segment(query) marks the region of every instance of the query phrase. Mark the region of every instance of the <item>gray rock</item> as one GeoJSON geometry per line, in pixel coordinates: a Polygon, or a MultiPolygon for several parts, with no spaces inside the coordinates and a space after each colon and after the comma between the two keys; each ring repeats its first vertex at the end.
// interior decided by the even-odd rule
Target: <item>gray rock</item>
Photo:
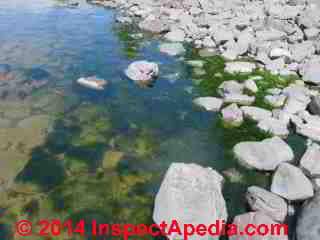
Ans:
{"type": "Polygon", "coordinates": [[[264,30],[256,32],[256,38],[260,41],[273,41],[285,39],[287,35],[286,34],[285,32],[280,31],[272,29],[273,30],[264,30]]]}
{"type": "Polygon", "coordinates": [[[282,163],[278,168],[275,173],[272,180],[271,190],[272,192],[281,196],[288,200],[293,201],[305,200],[309,198],[313,197],[314,193],[313,186],[309,179],[306,177],[300,169],[290,164],[286,163],[282,163]]]}
{"type": "Polygon", "coordinates": [[[271,134],[272,135],[281,137],[286,138],[289,134],[290,133],[289,131],[286,123],[280,120],[273,118],[268,118],[259,122],[258,127],[261,130],[271,134]]]}
{"type": "Polygon", "coordinates": [[[148,82],[153,80],[157,77],[159,73],[159,69],[157,64],[152,62],[144,61],[137,61],[132,63],[131,63],[127,69],[126,69],[125,73],[127,76],[129,78],[134,81],[141,82],[148,82]]]}
{"type": "Polygon", "coordinates": [[[154,33],[161,33],[165,32],[169,30],[169,27],[166,21],[165,23],[163,20],[151,18],[146,18],[146,19],[139,23],[139,26],[142,30],[154,33]]]}
{"type": "Polygon", "coordinates": [[[311,99],[311,101],[308,107],[308,108],[310,111],[310,112],[319,116],[320,116],[320,96],[313,96],[311,99]]]}
{"type": "Polygon", "coordinates": [[[263,109],[258,107],[248,106],[245,106],[241,107],[241,109],[243,112],[245,117],[251,120],[259,122],[260,121],[266,119],[271,118],[272,114],[272,112],[268,110],[263,109]]]}
{"type": "Polygon", "coordinates": [[[218,98],[212,97],[201,97],[197,98],[193,101],[194,103],[195,104],[202,107],[208,111],[212,111],[216,112],[219,111],[223,103],[223,100],[218,98]]]}
{"type": "Polygon", "coordinates": [[[233,151],[240,164],[250,169],[254,169],[270,171],[276,169],[278,165],[284,162],[289,162],[294,159],[294,155],[292,150],[288,144],[278,137],[274,137],[272,138],[266,139],[260,142],[246,142],[238,143],[233,149],[233,151]]]}
{"type": "Polygon", "coordinates": [[[167,54],[171,56],[176,56],[184,54],[186,51],[183,45],[184,44],[178,43],[161,43],[159,47],[160,52],[167,54]]]}
{"type": "MultiPolygon", "coordinates": [[[[168,222],[168,223],[175,219],[181,224],[195,224],[193,225],[203,224],[208,225],[217,220],[221,221],[227,219],[227,213],[226,204],[222,194],[222,187],[223,177],[217,172],[210,168],[204,168],[196,164],[173,163],[168,170],[162,182],[159,190],[156,196],[153,215],[153,219],[158,225],[163,221],[168,222]],[[211,208],[211,212],[207,210],[211,208]]],[[[170,238],[183,239],[183,236],[170,236],[170,238]]],[[[188,238],[194,240],[200,238],[196,235],[195,235],[188,238]]],[[[200,239],[209,239],[209,236],[205,236],[200,239]]]]}
{"type": "Polygon", "coordinates": [[[246,62],[228,62],[227,64],[226,62],[225,70],[226,72],[234,74],[237,73],[249,73],[253,72],[256,68],[256,65],[254,63],[246,62]]]}
{"type": "Polygon", "coordinates": [[[316,84],[320,84],[320,58],[314,58],[316,59],[312,59],[304,64],[301,71],[302,76],[304,81],[306,82],[310,82],[316,84]]]}
{"type": "Polygon", "coordinates": [[[298,217],[296,232],[296,239],[299,240],[315,240],[320,239],[320,192],[318,192],[314,198],[304,204],[302,208],[301,213],[298,217]]]}
{"type": "Polygon", "coordinates": [[[224,102],[227,103],[235,103],[241,105],[250,105],[254,103],[255,99],[255,97],[254,96],[250,96],[242,94],[226,94],[224,98],[224,102]]]}
{"type": "Polygon", "coordinates": [[[185,32],[183,30],[177,29],[172,31],[164,35],[164,38],[169,41],[176,42],[183,42],[185,39],[185,32]]]}
{"type": "MultiPolygon", "coordinates": [[[[237,232],[238,234],[233,235],[228,238],[231,240],[248,240],[248,235],[244,234],[239,234],[242,233],[246,233],[247,228],[251,224],[255,226],[259,226],[264,225],[271,226],[277,224],[276,222],[272,220],[269,216],[266,215],[261,212],[251,212],[243,214],[242,214],[235,217],[233,223],[237,228],[237,232]]],[[[258,235],[250,236],[250,240],[288,240],[288,237],[286,233],[288,229],[282,228],[280,230],[280,235],[276,236],[276,235],[269,234],[265,236],[258,235]]]]}
{"type": "Polygon", "coordinates": [[[305,35],[308,40],[316,40],[319,35],[320,31],[318,28],[312,27],[314,28],[309,28],[304,30],[305,35]]]}
{"type": "Polygon", "coordinates": [[[292,54],[292,59],[297,62],[301,62],[305,59],[311,57],[315,52],[315,48],[312,42],[310,41],[305,41],[301,43],[295,43],[297,44],[290,45],[290,50],[292,54]]]}
{"type": "Polygon", "coordinates": [[[280,197],[279,196],[264,189],[256,186],[253,186],[249,187],[246,194],[246,198],[252,210],[261,212],[270,217],[275,221],[280,222],[284,222],[286,218],[288,210],[288,207],[286,202],[280,197]]]}
{"type": "Polygon", "coordinates": [[[243,122],[243,115],[241,110],[236,104],[232,104],[222,109],[222,116],[224,123],[228,126],[236,127],[240,126],[243,122]]]}
{"type": "Polygon", "coordinates": [[[270,58],[275,59],[273,58],[278,58],[285,57],[290,59],[291,58],[291,54],[288,50],[281,48],[273,48],[270,52],[269,54],[270,58]]]}
{"type": "Polygon", "coordinates": [[[320,177],[320,146],[317,144],[313,144],[311,145],[310,145],[305,153],[302,158],[300,162],[300,166],[307,174],[308,175],[313,178],[317,178],[320,177]]]}
{"type": "Polygon", "coordinates": [[[230,81],[226,81],[221,84],[218,88],[218,94],[223,97],[229,94],[242,94],[244,87],[244,85],[237,82],[238,81],[231,80],[230,81]]]}

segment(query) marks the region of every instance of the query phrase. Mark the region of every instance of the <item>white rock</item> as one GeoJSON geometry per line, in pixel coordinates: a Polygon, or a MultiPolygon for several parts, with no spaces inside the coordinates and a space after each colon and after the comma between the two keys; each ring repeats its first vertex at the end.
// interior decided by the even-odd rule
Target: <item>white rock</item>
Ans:
{"type": "Polygon", "coordinates": [[[227,95],[228,94],[242,94],[244,87],[244,85],[233,80],[229,80],[231,81],[224,81],[218,88],[218,94],[223,97],[227,95]]]}
{"type": "Polygon", "coordinates": [[[227,64],[226,62],[225,70],[226,72],[234,74],[237,73],[249,73],[253,72],[256,68],[256,65],[254,63],[246,62],[228,62],[227,64]]]}
{"type": "Polygon", "coordinates": [[[301,135],[311,139],[312,140],[319,142],[320,142],[320,128],[311,124],[305,124],[301,123],[299,124],[295,123],[296,125],[296,132],[301,135]]]}
{"type": "Polygon", "coordinates": [[[314,193],[313,186],[309,179],[306,177],[300,169],[290,164],[286,163],[282,163],[278,168],[275,173],[272,180],[271,190],[272,192],[281,196],[288,200],[292,201],[305,200],[309,198],[313,197],[314,193]]]}
{"type": "Polygon", "coordinates": [[[177,29],[176,30],[169,32],[168,33],[164,35],[164,38],[169,41],[176,42],[183,42],[185,39],[185,32],[183,30],[177,29]]]}
{"type": "Polygon", "coordinates": [[[303,156],[300,163],[300,166],[310,177],[315,178],[317,177],[318,179],[320,176],[320,147],[319,145],[315,143],[310,146],[309,146],[307,150],[303,156]]]}
{"type": "Polygon", "coordinates": [[[285,95],[268,95],[264,97],[264,102],[273,107],[277,107],[278,108],[283,106],[284,105],[287,98],[285,95]]]}
{"type": "Polygon", "coordinates": [[[127,69],[126,69],[125,73],[127,76],[129,78],[134,81],[141,82],[147,82],[151,81],[157,77],[159,73],[159,69],[157,64],[152,62],[144,61],[137,61],[132,63],[131,63],[127,69]]]}
{"type": "Polygon", "coordinates": [[[272,114],[272,112],[268,110],[263,109],[258,107],[248,106],[245,106],[241,107],[241,111],[242,110],[245,117],[251,120],[259,122],[260,121],[266,119],[271,118],[272,114]]]}
{"type": "Polygon", "coordinates": [[[233,149],[233,151],[240,164],[250,169],[266,170],[267,171],[275,170],[280,163],[285,162],[289,162],[294,159],[294,155],[292,150],[288,144],[278,137],[274,137],[272,138],[266,139],[260,142],[246,142],[238,143],[233,149]]]}
{"type": "Polygon", "coordinates": [[[244,82],[245,89],[246,89],[252,93],[256,93],[258,92],[258,88],[255,82],[255,81],[249,79],[244,82]]]}
{"type": "Polygon", "coordinates": [[[160,52],[167,54],[171,56],[176,56],[184,54],[186,51],[184,47],[181,43],[161,43],[159,47],[160,52]]]}
{"type": "Polygon", "coordinates": [[[109,83],[106,80],[98,78],[95,76],[91,76],[93,77],[79,78],[77,81],[78,84],[85,87],[96,90],[104,90],[105,86],[109,83]]]}
{"type": "Polygon", "coordinates": [[[268,118],[259,122],[258,127],[258,128],[275,136],[283,137],[286,138],[289,134],[290,133],[285,122],[282,121],[274,118],[268,118]]]}
{"type": "Polygon", "coordinates": [[[212,97],[198,97],[200,98],[196,98],[193,102],[197,105],[202,107],[208,111],[215,111],[213,112],[219,111],[223,103],[223,100],[218,98],[212,97]]]}
{"type": "Polygon", "coordinates": [[[240,105],[251,105],[255,101],[255,97],[254,96],[250,96],[241,94],[226,94],[224,98],[224,102],[227,103],[236,103],[240,105]]]}
{"type": "Polygon", "coordinates": [[[290,59],[291,58],[291,54],[288,50],[281,48],[274,48],[270,51],[269,55],[271,59],[272,57],[273,59],[275,58],[286,57],[290,59]]]}
{"type": "Polygon", "coordinates": [[[237,127],[241,125],[243,122],[243,115],[241,110],[236,104],[232,104],[222,109],[222,116],[224,123],[228,125],[229,126],[237,127]]]}

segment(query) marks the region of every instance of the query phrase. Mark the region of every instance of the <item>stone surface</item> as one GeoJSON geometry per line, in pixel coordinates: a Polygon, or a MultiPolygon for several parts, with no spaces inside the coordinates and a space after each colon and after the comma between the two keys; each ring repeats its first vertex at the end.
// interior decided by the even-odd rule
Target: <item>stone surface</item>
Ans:
{"type": "Polygon", "coordinates": [[[314,198],[304,204],[301,211],[300,215],[298,217],[296,232],[296,239],[299,240],[316,240],[320,238],[320,192],[318,192],[314,198]]]}
{"type": "Polygon", "coordinates": [[[249,73],[254,72],[252,71],[256,69],[256,65],[254,63],[244,62],[228,62],[227,64],[226,62],[225,70],[226,72],[234,74],[237,73],[249,73]]]}
{"type": "Polygon", "coordinates": [[[283,106],[284,105],[287,98],[285,95],[267,95],[266,97],[265,95],[264,102],[273,107],[274,107],[278,108],[283,106]]]}
{"type": "Polygon", "coordinates": [[[224,98],[224,102],[227,103],[235,103],[241,105],[250,105],[254,103],[255,99],[255,97],[254,96],[250,96],[242,94],[226,94],[224,98]]]}
{"type": "Polygon", "coordinates": [[[281,137],[286,138],[289,134],[290,133],[288,129],[287,124],[283,121],[273,118],[267,118],[259,122],[258,127],[261,130],[271,134],[272,135],[281,137]]]}
{"type": "Polygon", "coordinates": [[[244,87],[244,85],[234,80],[229,80],[231,81],[224,81],[218,88],[218,94],[223,97],[227,95],[228,94],[242,94],[244,87]]]}
{"type": "Polygon", "coordinates": [[[173,31],[167,33],[167,34],[164,35],[164,38],[169,41],[176,42],[183,42],[185,39],[185,32],[182,30],[178,29],[173,31]]]}
{"type": "Polygon", "coordinates": [[[319,145],[314,143],[315,144],[310,145],[305,153],[302,158],[300,162],[300,166],[307,174],[308,175],[313,178],[319,178],[320,176],[320,147],[319,145]]]}
{"type": "Polygon", "coordinates": [[[223,100],[218,98],[212,97],[201,97],[197,98],[193,101],[194,103],[195,104],[202,107],[208,111],[215,111],[213,112],[219,111],[223,103],[223,100]]]}
{"type": "Polygon", "coordinates": [[[288,207],[286,202],[281,197],[260,187],[254,186],[252,186],[248,188],[246,195],[247,202],[248,202],[252,210],[261,212],[270,217],[275,221],[280,222],[284,222],[286,218],[288,211],[288,207]]]}
{"type": "MultiPolygon", "coordinates": [[[[227,216],[226,204],[221,192],[223,177],[213,169],[209,168],[204,168],[195,164],[173,163],[169,168],[162,182],[155,199],[155,205],[153,215],[153,219],[158,225],[163,221],[170,222],[174,219],[178,221],[181,224],[203,224],[207,225],[218,220],[226,220],[227,216]]],[[[170,238],[183,239],[183,236],[170,236],[170,238]]],[[[188,238],[193,240],[198,239],[198,236],[195,235],[188,238]]],[[[209,239],[208,235],[200,239],[209,239]]]]}
{"type": "Polygon", "coordinates": [[[153,80],[157,77],[159,73],[159,69],[157,64],[152,62],[144,61],[137,61],[132,63],[131,63],[127,69],[126,69],[125,73],[127,76],[129,78],[134,81],[143,82],[148,82],[153,80]]]}
{"type": "Polygon", "coordinates": [[[224,123],[228,126],[236,127],[239,126],[243,123],[243,114],[240,108],[235,104],[232,104],[222,109],[222,116],[224,123]]]}
{"type": "Polygon", "coordinates": [[[160,52],[167,54],[171,56],[176,56],[184,54],[186,51],[184,47],[181,43],[161,43],[159,47],[160,52]]]}
{"type": "Polygon", "coordinates": [[[278,165],[284,162],[289,162],[294,159],[294,155],[292,150],[288,144],[278,137],[274,137],[272,138],[266,139],[260,142],[242,142],[235,145],[233,151],[240,164],[250,169],[254,169],[270,171],[276,169],[278,165]]]}
{"type": "Polygon", "coordinates": [[[249,79],[245,81],[244,84],[245,89],[246,89],[252,93],[256,93],[258,92],[258,88],[255,82],[256,81],[254,81],[250,79],[249,79]]]}
{"type": "Polygon", "coordinates": [[[308,107],[311,113],[315,114],[320,116],[320,96],[316,96],[312,97],[311,101],[308,107]]]}
{"type": "Polygon", "coordinates": [[[245,106],[241,107],[241,109],[243,112],[245,117],[251,120],[259,122],[260,121],[269,118],[271,118],[272,114],[272,112],[268,110],[263,109],[258,107],[248,106],[245,106]]]}
{"type": "Polygon", "coordinates": [[[310,82],[316,84],[320,84],[320,58],[316,58],[308,61],[304,64],[301,72],[303,77],[303,80],[307,82],[310,82]]]}
{"type": "Polygon", "coordinates": [[[275,173],[272,180],[271,190],[272,192],[281,196],[288,200],[292,201],[305,200],[309,198],[313,197],[314,193],[313,186],[309,179],[306,177],[300,169],[288,163],[282,163],[278,168],[275,173]]]}

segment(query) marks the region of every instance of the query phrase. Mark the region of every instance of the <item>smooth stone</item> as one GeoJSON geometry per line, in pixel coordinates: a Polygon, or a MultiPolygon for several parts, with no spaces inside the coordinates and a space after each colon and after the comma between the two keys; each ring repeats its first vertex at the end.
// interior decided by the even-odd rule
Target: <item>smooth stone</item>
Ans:
{"type": "Polygon", "coordinates": [[[260,130],[264,131],[271,134],[271,135],[286,138],[290,133],[289,131],[286,123],[280,120],[273,118],[268,118],[259,122],[257,126],[260,130]]]}
{"type": "Polygon", "coordinates": [[[314,143],[308,147],[300,162],[300,167],[305,171],[307,175],[313,178],[319,178],[320,176],[320,147],[319,145],[314,143]]]}
{"type": "Polygon", "coordinates": [[[250,96],[241,94],[226,94],[224,98],[224,102],[227,103],[236,103],[240,105],[250,105],[254,103],[255,99],[255,97],[254,96],[250,96]]]}
{"type": "Polygon", "coordinates": [[[311,139],[312,140],[319,142],[320,142],[320,128],[319,126],[315,126],[312,124],[306,123],[295,123],[296,127],[296,132],[301,135],[311,139]]]}
{"type": "Polygon", "coordinates": [[[257,186],[252,186],[247,189],[246,198],[252,210],[255,211],[261,212],[270,217],[275,221],[280,222],[284,222],[287,216],[288,210],[287,202],[277,195],[262,188],[257,186]]]}
{"type": "Polygon", "coordinates": [[[264,97],[264,102],[269,105],[273,107],[278,108],[282,107],[284,105],[287,98],[285,95],[268,95],[264,97]]]}
{"type": "Polygon", "coordinates": [[[185,39],[185,32],[182,30],[179,29],[169,32],[166,34],[164,36],[165,39],[172,42],[183,42],[185,39]]]}
{"type": "Polygon", "coordinates": [[[250,73],[252,72],[256,69],[256,65],[254,63],[246,62],[228,62],[227,64],[226,62],[225,70],[226,72],[234,74],[239,73],[250,73]]]}
{"type": "Polygon", "coordinates": [[[303,65],[302,76],[304,81],[307,82],[309,82],[320,85],[320,58],[315,58],[317,59],[312,59],[307,62],[303,65]]]}
{"type": "Polygon", "coordinates": [[[259,89],[258,88],[255,82],[255,81],[249,79],[245,81],[244,84],[245,89],[246,89],[252,93],[257,93],[259,89]]]}
{"type": "Polygon", "coordinates": [[[271,190],[272,192],[281,196],[290,201],[300,201],[308,199],[313,197],[314,193],[313,186],[311,182],[303,173],[300,169],[288,163],[280,164],[275,173],[272,180],[271,190]]]}
{"type": "MultiPolygon", "coordinates": [[[[205,168],[196,164],[172,163],[169,168],[162,182],[159,190],[155,198],[153,217],[154,222],[158,224],[164,221],[169,223],[176,219],[179,224],[195,224],[193,225],[203,224],[208,225],[217,220],[221,221],[227,219],[227,214],[226,203],[223,197],[222,192],[223,177],[217,172],[211,168],[205,168]]],[[[183,239],[183,236],[179,236],[168,236],[172,239],[183,239]]],[[[188,239],[194,240],[198,239],[198,236],[194,235],[188,239]]],[[[208,235],[201,239],[210,239],[208,235]]],[[[219,239],[218,238],[210,238],[212,239],[219,239]]]]}
{"type": "Polygon", "coordinates": [[[270,118],[272,116],[272,112],[268,110],[263,109],[258,107],[248,106],[244,106],[240,108],[243,112],[245,117],[251,120],[259,122],[259,121],[270,118]]]}
{"type": "Polygon", "coordinates": [[[310,200],[305,202],[298,217],[297,225],[296,230],[296,239],[299,240],[316,240],[320,239],[320,190],[316,195],[315,197],[310,200]]]}
{"type": "Polygon", "coordinates": [[[213,111],[215,112],[219,111],[223,103],[223,100],[218,98],[212,97],[200,97],[198,98],[197,98],[193,101],[194,103],[195,104],[201,107],[202,107],[208,111],[213,111]]]}
{"type": "Polygon", "coordinates": [[[288,50],[281,48],[274,48],[270,51],[269,55],[271,59],[272,57],[272,59],[284,57],[291,58],[291,54],[288,50]]]}
{"type": "Polygon", "coordinates": [[[229,80],[231,81],[224,81],[223,84],[222,82],[218,88],[218,94],[223,97],[224,96],[226,96],[228,94],[242,94],[244,87],[244,85],[234,80],[229,80]]]}
{"type": "Polygon", "coordinates": [[[134,81],[141,82],[148,82],[153,80],[158,76],[159,72],[159,68],[157,64],[152,62],[144,61],[138,61],[131,63],[127,69],[126,69],[125,73],[127,77],[134,81]]]}
{"type": "Polygon", "coordinates": [[[216,56],[217,54],[217,50],[216,50],[213,48],[203,48],[205,49],[200,49],[199,52],[199,56],[202,57],[209,57],[216,56]]]}
{"type": "Polygon", "coordinates": [[[222,115],[223,121],[227,126],[236,127],[240,126],[243,122],[243,114],[240,108],[235,104],[232,104],[222,109],[222,115]]]}
{"type": "Polygon", "coordinates": [[[193,67],[198,68],[203,68],[205,64],[205,62],[201,60],[190,60],[185,63],[193,67]]]}
{"type": "Polygon", "coordinates": [[[184,44],[178,43],[161,43],[159,47],[160,52],[167,54],[171,56],[176,56],[184,54],[186,51],[183,45],[184,44]]]}
{"type": "MultiPolygon", "coordinates": [[[[270,226],[274,226],[278,223],[274,221],[269,217],[261,212],[250,212],[244,214],[238,215],[234,218],[233,223],[237,230],[237,234],[233,234],[228,238],[231,240],[248,240],[248,235],[244,234],[240,234],[245,232],[245,231],[250,225],[257,226],[265,225],[270,226]]],[[[286,233],[287,229],[283,228],[281,228],[280,235],[275,236],[270,234],[265,236],[259,235],[255,235],[249,238],[249,239],[254,240],[288,240],[288,237],[286,233]]]]}
{"type": "Polygon", "coordinates": [[[294,157],[294,153],[288,144],[278,137],[274,137],[272,138],[266,139],[260,142],[243,142],[236,144],[234,148],[233,147],[233,152],[238,160],[240,164],[250,169],[266,170],[267,171],[275,170],[280,163],[293,161],[294,157]]]}

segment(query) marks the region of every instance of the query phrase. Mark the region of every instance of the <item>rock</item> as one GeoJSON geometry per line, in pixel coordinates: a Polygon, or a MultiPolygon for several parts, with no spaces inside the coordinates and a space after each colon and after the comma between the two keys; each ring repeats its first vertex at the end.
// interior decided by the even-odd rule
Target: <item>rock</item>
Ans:
{"type": "Polygon", "coordinates": [[[212,48],[216,47],[216,45],[212,38],[208,36],[203,39],[203,43],[202,43],[204,47],[208,48],[212,48]]]}
{"type": "Polygon", "coordinates": [[[311,40],[316,40],[319,35],[320,31],[318,28],[312,27],[314,28],[309,28],[304,30],[305,35],[306,39],[311,40]]]}
{"type": "Polygon", "coordinates": [[[226,43],[226,42],[234,39],[234,34],[230,31],[226,29],[220,28],[213,28],[210,30],[213,34],[213,37],[215,41],[218,45],[226,43]]]}
{"type": "Polygon", "coordinates": [[[249,90],[248,91],[252,93],[256,93],[258,92],[258,88],[256,84],[253,80],[251,80],[249,79],[245,81],[244,84],[245,89],[249,90]]]}
{"type": "Polygon", "coordinates": [[[164,36],[165,39],[172,42],[183,42],[185,39],[185,32],[182,30],[179,29],[169,32],[166,34],[164,36]]]}
{"type": "Polygon", "coordinates": [[[219,111],[223,103],[223,100],[218,98],[212,97],[201,97],[197,98],[193,101],[194,103],[195,104],[202,107],[208,111],[212,111],[216,112],[219,111]]]}
{"type": "Polygon", "coordinates": [[[104,90],[106,85],[109,83],[106,80],[98,78],[95,76],[90,76],[92,77],[88,77],[84,78],[84,77],[78,79],[77,82],[80,85],[84,87],[96,90],[104,90]]]}
{"type": "Polygon", "coordinates": [[[171,56],[176,56],[184,54],[186,51],[183,45],[184,44],[178,43],[164,43],[159,46],[160,52],[167,54],[171,56]]]}
{"type": "Polygon", "coordinates": [[[203,68],[205,64],[205,62],[201,60],[190,60],[186,62],[187,64],[193,67],[198,68],[203,68]]]}
{"type": "Polygon", "coordinates": [[[250,169],[266,170],[267,171],[275,170],[280,163],[293,161],[294,155],[292,150],[288,144],[278,137],[274,137],[272,138],[266,139],[260,142],[242,142],[237,144],[233,149],[233,151],[240,164],[250,169]]]}
{"type": "Polygon", "coordinates": [[[125,73],[127,76],[129,78],[134,81],[141,82],[149,82],[153,80],[157,77],[159,73],[159,69],[157,64],[152,62],[144,61],[137,61],[132,63],[131,63],[127,69],[126,69],[125,73]]]}
{"type": "Polygon", "coordinates": [[[231,80],[229,81],[224,81],[218,88],[218,94],[223,97],[229,94],[242,94],[244,87],[244,85],[237,82],[238,81],[231,80]]]}
{"type": "Polygon", "coordinates": [[[258,127],[261,130],[271,134],[272,135],[281,137],[285,138],[288,137],[289,133],[290,133],[285,122],[282,121],[274,118],[268,118],[259,122],[258,127]]]}
{"type": "Polygon", "coordinates": [[[320,142],[320,127],[318,126],[314,126],[313,124],[305,123],[307,124],[303,123],[296,122],[295,124],[296,126],[296,132],[301,135],[311,139],[312,140],[319,142],[320,142]]]}
{"type": "Polygon", "coordinates": [[[320,116],[320,96],[313,96],[311,99],[311,101],[309,105],[308,106],[308,110],[309,108],[310,112],[319,116],[320,116]]]}
{"type": "Polygon", "coordinates": [[[317,59],[312,59],[304,64],[301,71],[302,76],[304,81],[306,82],[310,82],[316,84],[320,84],[320,58],[315,58],[317,59]]]}
{"type": "Polygon", "coordinates": [[[286,37],[286,33],[284,32],[272,29],[271,30],[267,30],[257,31],[256,33],[256,37],[258,40],[259,41],[275,41],[284,39],[286,37]]]}
{"type": "Polygon", "coordinates": [[[310,145],[305,153],[302,158],[300,162],[300,166],[307,174],[309,176],[313,178],[319,178],[320,176],[320,147],[319,145],[314,143],[315,144],[310,145]]]}
{"type": "Polygon", "coordinates": [[[284,107],[283,110],[287,112],[292,114],[296,114],[297,112],[304,111],[307,107],[310,101],[310,99],[302,100],[300,100],[294,97],[288,97],[284,107]]]}
{"type": "Polygon", "coordinates": [[[226,94],[224,98],[224,102],[227,103],[236,103],[240,105],[251,105],[255,101],[255,97],[253,96],[249,96],[241,94],[226,94]]]}
{"type": "Polygon", "coordinates": [[[282,107],[284,105],[287,98],[285,95],[268,95],[264,97],[264,102],[269,105],[276,108],[282,107]]]}
{"type": "MultiPolygon", "coordinates": [[[[266,215],[261,212],[250,212],[248,213],[242,214],[235,217],[233,221],[234,226],[237,226],[237,234],[233,235],[228,238],[231,240],[246,240],[248,239],[248,235],[244,234],[239,234],[242,233],[246,233],[247,228],[251,225],[256,226],[260,226],[264,225],[271,226],[275,226],[276,222],[272,220],[269,216],[266,215]]],[[[264,236],[258,235],[251,236],[250,239],[255,240],[288,240],[287,231],[283,226],[280,231],[280,235],[274,236],[276,235],[269,234],[264,236]]]]}
{"type": "Polygon", "coordinates": [[[269,54],[270,58],[274,59],[277,58],[285,57],[290,59],[291,58],[291,54],[288,50],[281,48],[273,48],[270,52],[269,54]]]}
{"type": "Polygon", "coordinates": [[[314,193],[313,186],[309,179],[306,177],[300,169],[288,163],[282,163],[278,168],[275,173],[272,180],[271,190],[272,192],[281,196],[290,201],[296,201],[305,200],[309,198],[313,197],[314,193]]]}
{"type": "Polygon", "coordinates": [[[292,60],[296,61],[297,62],[302,62],[304,59],[309,58],[315,53],[315,48],[312,42],[310,41],[305,41],[301,43],[296,43],[290,46],[290,50],[292,54],[292,60]]]}
{"type": "Polygon", "coordinates": [[[126,16],[117,16],[116,19],[116,21],[122,24],[132,24],[133,22],[133,21],[130,17],[126,16]]]}
{"type": "MultiPolygon", "coordinates": [[[[193,225],[203,224],[208,225],[217,220],[221,221],[227,219],[227,213],[226,204],[221,192],[223,177],[216,171],[210,168],[204,168],[196,164],[173,163],[167,172],[156,196],[153,215],[153,220],[158,224],[164,221],[169,223],[176,219],[179,224],[195,224],[193,225]]],[[[170,239],[183,239],[183,236],[170,236],[170,239]]],[[[188,238],[194,240],[199,238],[195,235],[188,238]]],[[[210,239],[206,237],[202,239],[210,239]]]]}
{"type": "Polygon", "coordinates": [[[244,62],[228,62],[227,64],[226,62],[225,70],[226,72],[234,74],[239,73],[250,73],[254,70],[256,69],[256,65],[254,63],[244,62]]]}
{"type": "Polygon", "coordinates": [[[304,204],[301,211],[300,215],[298,217],[296,232],[296,239],[299,240],[314,240],[319,239],[320,235],[319,228],[320,230],[320,192],[318,192],[314,198],[304,204]]]}
{"type": "Polygon", "coordinates": [[[242,110],[245,117],[251,120],[259,122],[260,121],[266,119],[271,118],[272,114],[272,112],[271,111],[256,107],[246,106],[244,106],[240,108],[242,110]]]}
{"type": "Polygon", "coordinates": [[[241,110],[236,104],[232,104],[222,109],[222,117],[224,122],[227,126],[236,127],[240,126],[243,122],[243,115],[241,110]]]}
{"type": "Polygon", "coordinates": [[[144,19],[141,23],[140,21],[139,26],[142,30],[147,31],[154,33],[161,33],[165,32],[169,30],[169,26],[168,26],[167,22],[165,22],[159,19],[153,19],[152,17],[144,19]]]}
{"type": "Polygon", "coordinates": [[[266,215],[270,217],[275,221],[280,222],[284,222],[286,218],[288,210],[288,207],[286,202],[280,197],[279,196],[264,189],[256,186],[253,186],[249,187],[246,194],[246,198],[252,210],[255,211],[261,212],[266,215]]]}
{"type": "Polygon", "coordinates": [[[202,57],[209,57],[216,56],[217,54],[217,50],[216,50],[212,48],[204,48],[200,50],[199,51],[199,56],[202,57]]]}

